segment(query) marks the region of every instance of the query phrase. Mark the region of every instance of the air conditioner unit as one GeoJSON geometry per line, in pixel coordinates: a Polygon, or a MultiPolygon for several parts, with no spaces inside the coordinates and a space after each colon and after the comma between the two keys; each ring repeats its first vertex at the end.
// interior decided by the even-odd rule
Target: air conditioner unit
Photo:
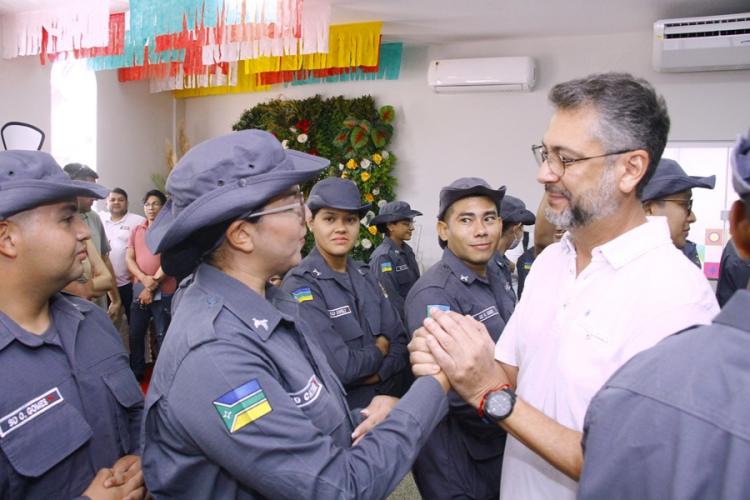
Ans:
{"type": "Polygon", "coordinates": [[[653,55],[653,65],[656,70],[666,72],[710,71],[717,70],[733,70],[750,68],[750,12],[741,14],[661,20],[654,23],[653,55]]]}
{"type": "Polygon", "coordinates": [[[529,57],[492,57],[488,58],[454,59],[434,60],[430,64],[428,75],[428,83],[437,93],[464,92],[503,91],[529,91],[533,88],[536,78],[536,70],[534,61],[529,57]]]}

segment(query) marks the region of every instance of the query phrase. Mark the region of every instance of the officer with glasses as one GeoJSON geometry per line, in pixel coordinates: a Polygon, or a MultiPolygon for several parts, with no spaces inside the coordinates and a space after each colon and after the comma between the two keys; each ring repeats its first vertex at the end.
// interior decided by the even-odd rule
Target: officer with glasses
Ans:
{"type": "Polygon", "coordinates": [[[663,158],[659,163],[653,175],[644,188],[642,199],[644,209],[647,215],[666,217],[673,243],[679,249],[697,266],[701,269],[701,263],[697,253],[696,245],[687,239],[691,224],[697,220],[692,208],[693,204],[692,193],[693,188],[713,189],[716,181],[715,175],[705,177],[691,176],[687,175],[680,165],[674,160],[663,158]]]}

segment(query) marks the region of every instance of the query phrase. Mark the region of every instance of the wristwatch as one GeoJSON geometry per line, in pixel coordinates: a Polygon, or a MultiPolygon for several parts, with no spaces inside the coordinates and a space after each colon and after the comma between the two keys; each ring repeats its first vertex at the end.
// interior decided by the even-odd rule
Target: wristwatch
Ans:
{"type": "Polygon", "coordinates": [[[478,408],[479,416],[488,423],[497,423],[507,418],[512,413],[516,400],[516,394],[508,384],[502,386],[491,390],[486,393],[482,399],[478,408]]]}

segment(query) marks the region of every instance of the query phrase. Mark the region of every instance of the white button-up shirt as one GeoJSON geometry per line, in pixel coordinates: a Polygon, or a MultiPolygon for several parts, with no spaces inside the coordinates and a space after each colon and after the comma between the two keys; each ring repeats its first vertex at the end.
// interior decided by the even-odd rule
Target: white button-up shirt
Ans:
{"type": "MultiPolygon", "coordinates": [[[[550,246],[535,260],[527,279],[523,295],[496,346],[496,360],[518,367],[517,394],[525,401],[566,427],[581,431],[585,414],[591,399],[613,373],[634,355],[654,345],[665,337],[696,324],[709,324],[719,309],[710,285],[700,271],[672,244],[665,217],[653,217],[647,222],[594,249],[590,263],[577,277],[575,248],[568,233],[559,243],[550,246]]],[[[504,455],[500,499],[574,499],[578,485],[509,434],[504,455]]]]}
{"type": "MultiPolygon", "coordinates": [[[[134,228],[144,222],[145,218],[139,215],[128,212],[124,217],[117,221],[112,221],[110,213],[103,213],[101,217],[111,250],[109,255],[116,277],[117,287],[125,285],[131,281],[131,275],[127,267],[126,260],[126,253],[128,240],[131,232],[134,228]]],[[[124,306],[129,308],[129,303],[124,306]]]]}

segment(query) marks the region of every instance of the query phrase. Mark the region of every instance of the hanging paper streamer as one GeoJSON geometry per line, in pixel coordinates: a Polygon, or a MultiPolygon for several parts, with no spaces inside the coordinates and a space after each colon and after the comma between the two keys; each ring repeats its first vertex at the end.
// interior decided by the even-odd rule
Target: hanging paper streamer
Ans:
{"type": "Polygon", "coordinates": [[[0,16],[0,30],[2,34],[2,57],[7,58],[40,54],[42,50],[44,30],[47,34],[46,48],[51,53],[65,52],[83,48],[106,47],[109,41],[109,3],[104,0],[78,0],[65,3],[62,7],[41,11],[10,13],[0,16]]]}
{"type": "Polygon", "coordinates": [[[68,52],[51,53],[48,47],[48,32],[43,30],[42,49],[40,56],[42,64],[48,61],[53,62],[58,59],[71,56],[77,59],[82,58],[88,58],[100,56],[122,54],[124,49],[125,31],[125,13],[116,13],[109,16],[109,44],[105,47],[98,47],[75,49],[68,52]]]}
{"type": "Polygon", "coordinates": [[[296,79],[290,82],[291,86],[319,83],[333,83],[346,81],[365,80],[398,80],[400,73],[403,43],[383,43],[380,48],[380,61],[378,66],[373,69],[364,67],[349,69],[313,70],[313,75],[305,79],[296,79]],[[319,75],[324,71],[337,71],[337,73],[329,75],[319,75]]]}

